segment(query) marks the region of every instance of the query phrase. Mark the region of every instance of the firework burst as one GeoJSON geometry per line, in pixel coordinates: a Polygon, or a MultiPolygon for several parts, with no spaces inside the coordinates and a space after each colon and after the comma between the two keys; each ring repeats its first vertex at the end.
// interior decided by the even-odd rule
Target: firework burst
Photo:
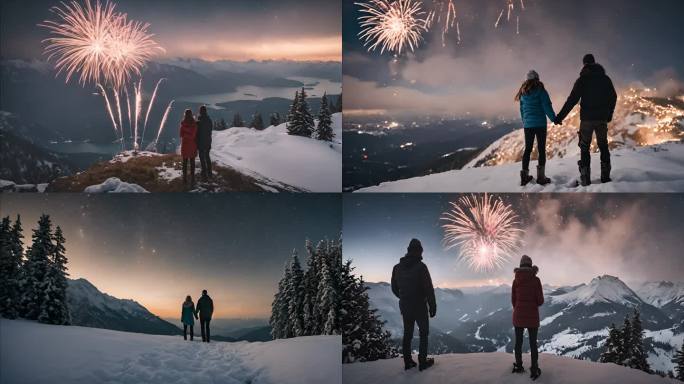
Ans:
{"type": "Polygon", "coordinates": [[[500,199],[491,198],[487,193],[480,197],[474,195],[461,197],[456,203],[451,202],[451,209],[443,214],[441,219],[446,222],[443,226],[444,233],[444,245],[446,249],[459,248],[459,260],[465,262],[472,270],[480,272],[488,272],[498,269],[518,251],[521,244],[521,236],[523,232],[519,227],[517,216],[510,206],[506,204],[500,199]]]}
{"type": "Polygon", "coordinates": [[[365,15],[358,17],[362,29],[359,35],[370,52],[380,48],[381,54],[387,51],[399,55],[406,49],[414,50],[421,43],[423,32],[427,31],[427,21],[420,1],[412,0],[371,0],[367,2],[355,3],[361,7],[361,12],[365,15]]]}

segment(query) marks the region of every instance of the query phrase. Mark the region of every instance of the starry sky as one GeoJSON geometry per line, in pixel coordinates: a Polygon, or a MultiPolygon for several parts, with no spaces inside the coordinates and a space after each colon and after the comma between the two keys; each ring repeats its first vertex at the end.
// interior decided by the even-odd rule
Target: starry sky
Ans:
{"type": "MultiPolygon", "coordinates": [[[[614,275],[626,282],[638,283],[646,281],[682,281],[684,239],[681,235],[681,218],[684,213],[684,195],[653,194],[645,195],[558,194],[549,196],[540,194],[506,194],[491,196],[499,197],[513,209],[519,217],[520,227],[525,231],[521,253],[529,255],[540,269],[540,277],[544,283],[555,285],[572,285],[589,282],[594,277],[605,274],[614,275]]],[[[404,254],[411,237],[423,241],[424,261],[430,269],[434,285],[446,288],[487,285],[510,284],[520,256],[514,258],[499,270],[488,273],[472,272],[465,264],[458,262],[458,250],[445,251],[442,245],[443,234],[441,216],[460,196],[445,194],[349,194],[344,196],[344,258],[350,259],[368,282],[390,281],[392,268],[404,254]]]]}
{"type": "Polygon", "coordinates": [[[144,196],[120,195],[50,194],[1,195],[0,202],[1,216],[21,214],[25,235],[28,239],[41,213],[49,213],[54,223],[61,226],[65,234],[69,271],[72,278],[86,278],[102,291],[116,297],[134,299],[159,316],[175,318],[185,295],[191,295],[195,301],[203,289],[207,289],[215,302],[216,318],[261,318],[269,316],[271,303],[285,264],[290,258],[293,248],[304,258],[306,238],[316,242],[324,238],[337,239],[341,231],[341,209],[340,196],[333,194],[282,194],[233,193],[216,195],[160,194],[144,196]]]}
{"type": "MultiPolygon", "coordinates": [[[[149,32],[154,33],[159,44],[166,49],[165,58],[201,58],[207,60],[232,60],[236,61],[281,59],[294,60],[341,60],[341,11],[340,0],[200,0],[192,1],[170,0],[116,0],[117,10],[128,14],[129,18],[150,23],[149,32]]],[[[41,57],[41,40],[47,37],[47,33],[35,25],[53,17],[49,8],[59,4],[59,0],[3,0],[0,4],[0,34],[2,38],[2,57],[28,59],[41,57]]]]}
{"type": "MultiPolygon", "coordinates": [[[[456,45],[456,35],[453,30],[445,37],[446,46],[442,45],[441,27],[424,34],[424,40],[414,53],[406,53],[393,60],[391,54],[368,53],[357,35],[361,29],[357,20],[360,7],[352,2],[344,2],[343,9],[344,22],[343,29],[345,113],[361,115],[377,111],[393,115],[463,115],[468,113],[482,117],[516,117],[518,112],[513,97],[530,69],[538,70],[557,109],[565,101],[581,68],[583,54],[591,52],[606,69],[618,88],[634,85],[645,85],[658,88],[658,94],[665,96],[684,88],[681,81],[684,75],[684,52],[678,48],[681,44],[681,16],[684,12],[684,2],[677,0],[525,0],[525,12],[518,13],[519,5],[508,23],[505,13],[497,30],[493,27],[506,0],[454,0],[461,33],[461,43],[456,45]],[[516,34],[516,16],[520,16],[520,35],[516,34]]],[[[426,11],[441,0],[425,0],[422,4],[426,11]]]]}

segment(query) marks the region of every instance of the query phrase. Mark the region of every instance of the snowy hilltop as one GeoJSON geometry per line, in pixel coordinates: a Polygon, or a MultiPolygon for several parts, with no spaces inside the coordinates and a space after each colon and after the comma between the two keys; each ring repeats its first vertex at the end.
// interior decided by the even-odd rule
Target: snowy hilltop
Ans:
{"type": "Polygon", "coordinates": [[[1,319],[0,324],[0,380],[3,384],[34,383],[62,383],[66,384],[91,383],[198,383],[259,383],[263,384],[276,383],[292,384],[309,383],[341,383],[341,367],[339,361],[341,341],[339,336],[312,336],[266,342],[210,343],[188,342],[179,337],[138,334],[82,327],[45,325],[26,321],[1,319]]]}
{"type": "MultiPolygon", "coordinates": [[[[259,130],[251,128],[235,127],[213,132],[211,156],[214,176],[211,181],[198,180],[197,185],[191,192],[263,191],[272,192],[337,192],[341,191],[342,153],[341,133],[342,117],[340,113],[332,114],[333,141],[325,141],[288,134],[285,123],[259,130]]],[[[119,193],[177,192],[189,190],[183,185],[181,159],[178,154],[163,154],[147,151],[123,151],[107,161],[102,161],[81,172],[56,179],[47,185],[46,192],[119,193]]],[[[197,167],[199,173],[199,161],[197,167]]]]}
{"type": "MultiPolygon", "coordinates": [[[[519,186],[518,174],[524,148],[524,136],[521,129],[505,135],[487,147],[461,169],[387,183],[360,190],[366,192],[564,192],[684,192],[684,102],[682,97],[660,98],[645,96],[644,91],[630,88],[620,96],[613,121],[609,125],[609,143],[613,158],[612,183],[600,184],[596,170],[590,186],[577,188],[579,152],[577,130],[579,123],[579,110],[573,111],[562,126],[548,126],[546,174],[553,182],[545,186],[532,183],[523,188],[519,186]]],[[[595,170],[601,169],[598,156],[593,156],[591,168],[595,170]]],[[[598,150],[593,143],[592,152],[598,150]]],[[[533,160],[537,157],[535,149],[533,160]]]]}
{"type": "Polygon", "coordinates": [[[283,185],[291,185],[303,190],[314,192],[341,192],[342,170],[342,113],[332,114],[333,131],[335,135],[333,143],[288,134],[285,123],[262,130],[256,130],[248,128],[233,128],[213,133],[211,157],[213,161],[220,165],[233,168],[260,181],[265,186],[279,187],[283,185]]]}
{"type": "MultiPolygon", "coordinates": [[[[345,382],[353,383],[376,384],[392,383],[397,384],[430,384],[437,383],[480,384],[499,383],[504,384],[530,383],[529,374],[511,374],[513,358],[512,354],[498,353],[474,353],[472,354],[453,354],[437,356],[434,367],[420,373],[415,369],[407,372],[403,370],[403,363],[400,359],[382,360],[367,363],[345,364],[342,372],[345,382]]],[[[677,383],[677,381],[648,374],[644,372],[611,364],[602,364],[541,353],[540,358],[541,376],[535,383],[572,384],[589,384],[593,383],[608,384],[654,384],[677,383]]],[[[524,355],[523,360],[529,363],[529,355],[524,355]]]]}

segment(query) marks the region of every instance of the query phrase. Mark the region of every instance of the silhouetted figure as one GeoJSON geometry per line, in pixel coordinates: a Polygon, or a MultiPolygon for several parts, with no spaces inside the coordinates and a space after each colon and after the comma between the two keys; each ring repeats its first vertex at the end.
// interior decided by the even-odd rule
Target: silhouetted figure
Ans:
{"type": "Polygon", "coordinates": [[[201,328],[201,334],[203,342],[210,342],[210,323],[214,308],[212,299],[207,295],[207,290],[203,290],[201,298],[198,301],[196,309],[196,315],[198,312],[201,328]]]}
{"type": "Polygon", "coordinates": [[[183,179],[184,186],[187,185],[187,173],[188,163],[190,163],[191,186],[194,187],[195,183],[195,158],[197,155],[197,146],[196,142],[197,130],[197,125],[190,109],[186,109],[180,130],[183,179]]]}
{"type": "Polygon", "coordinates": [[[514,270],[515,276],[512,286],[513,324],[515,328],[515,361],[513,371],[515,373],[520,373],[524,372],[522,360],[522,349],[524,330],[528,330],[531,358],[531,378],[536,379],[541,373],[538,363],[537,334],[540,323],[538,307],[544,303],[543,291],[541,281],[536,275],[538,271],[538,267],[533,265],[531,258],[527,255],[523,255],[520,262],[520,267],[514,270]]]}
{"type": "Polygon", "coordinates": [[[212,137],[213,123],[211,119],[208,115],[206,106],[201,106],[199,110],[197,138],[197,145],[199,154],[201,169],[201,177],[204,182],[212,177],[210,153],[212,141],[212,137]]]}
{"type": "Polygon", "coordinates": [[[587,186],[591,184],[590,169],[590,148],[593,134],[596,134],[597,144],[601,154],[601,183],[610,182],[611,161],[607,136],[608,132],[608,123],[612,120],[617,100],[617,95],[612,82],[601,65],[596,63],[593,55],[588,54],[583,57],[584,66],[565,104],[556,117],[555,124],[561,124],[565,118],[578,102],[580,102],[580,116],[581,122],[579,132],[579,145],[581,153],[581,157],[578,163],[580,172],[580,181],[582,186],[587,186]]]}
{"type": "Polygon", "coordinates": [[[436,300],[430,274],[427,267],[422,261],[423,248],[419,240],[412,239],[407,249],[407,253],[393,269],[391,283],[392,291],[399,299],[399,305],[403,320],[404,331],[402,344],[404,361],[406,370],[413,368],[417,364],[412,360],[411,346],[415,323],[419,329],[419,370],[427,369],[434,364],[434,359],[427,358],[429,327],[429,317],[436,316],[436,300]]]}
{"type": "Polygon", "coordinates": [[[520,173],[521,182],[521,186],[525,186],[532,181],[533,177],[529,175],[529,166],[535,138],[536,138],[538,151],[537,184],[546,185],[552,181],[545,176],[546,152],[547,124],[547,117],[553,122],[556,118],[549,95],[539,77],[539,75],[536,71],[532,70],[527,75],[527,79],[522,85],[515,98],[515,100],[520,102],[520,112],[523,123],[525,143],[525,148],[522,161],[522,169],[520,173]]]}
{"type": "Polygon", "coordinates": [[[197,319],[197,315],[195,311],[195,307],[194,303],[189,295],[188,295],[182,305],[182,312],[181,321],[183,325],[183,330],[184,340],[187,340],[187,332],[188,326],[190,329],[190,340],[193,341],[194,337],[194,320],[197,319]]]}

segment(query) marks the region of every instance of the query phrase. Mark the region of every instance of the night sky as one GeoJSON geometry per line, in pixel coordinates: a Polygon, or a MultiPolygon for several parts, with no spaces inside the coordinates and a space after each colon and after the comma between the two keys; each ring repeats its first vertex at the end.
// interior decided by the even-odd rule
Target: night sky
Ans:
{"type": "Polygon", "coordinates": [[[196,300],[203,289],[207,289],[214,300],[217,318],[269,317],[273,296],[285,264],[294,249],[305,259],[305,240],[337,239],[341,231],[341,197],[333,194],[284,194],[233,193],[217,195],[160,194],[143,196],[119,195],[53,194],[1,195],[1,216],[21,214],[25,237],[29,238],[41,212],[50,214],[54,223],[61,226],[65,234],[69,271],[72,278],[86,278],[102,291],[119,298],[132,298],[160,316],[176,316],[181,303],[188,294],[196,300]]]}
{"type": "MultiPolygon", "coordinates": [[[[345,113],[362,115],[375,109],[393,115],[417,115],[440,114],[461,116],[467,113],[482,117],[517,116],[517,106],[512,99],[529,69],[536,69],[547,86],[557,110],[566,99],[581,68],[583,55],[591,51],[612,77],[617,87],[642,84],[658,88],[658,95],[666,95],[683,88],[681,81],[684,74],[684,53],[681,49],[683,0],[525,0],[526,10],[520,14],[520,35],[516,35],[515,16],[507,24],[505,13],[498,30],[493,27],[505,0],[455,0],[462,38],[461,45],[457,44],[454,30],[448,35],[446,47],[442,47],[440,27],[425,34],[425,39],[417,52],[402,54],[394,64],[391,55],[367,52],[357,35],[360,30],[358,23],[359,7],[351,1],[343,3],[344,24],[343,29],[345,113]]],[[[433,3],[425,0],[427,6],[433,3]]]]}
{"type": "MultiPolygon", "coordinates": [[[[192,1],[170,0],[121,0],[116,2],[118,11],[126,13],[133,19],[150,23],[149,32],[155,33],[157,42],[167,50],[163,57],[201,58],[208,60],[234,60],[238,61],[276,59],[303,60],[341,60],[341,11],[340,0],[202,0],[192,1]]],[[[47,37],[47,33],[36,25],[44,20],[54,18],[49,8],[60,3],[56,0],[23,1],[17,0],[3,0],[0,4],[0,31],[2,36],[1,57],[29,59],[42,57],[41,40],[47,37]]]]}
{"type": "Polygon", "coordinates": [[[498,271],[490,273],[473,272],[457,260],[458,250],[444,251],[442,244],[443,234],[441,216],[449,207],[449,202],[458,200],[459,195],[421,194],[355,194],[344,196],[344,258],[353,260],[358,272],[369,282],[390,281],[392,268],[405,253],[409,241],[414,237],[421,240],[424,248],[424,260],[430,269],[434,284],[441,287],[458,287],[497,284],[510,284],[521,254],[528,254],[540,269],[540,277],[544,283],[559,285],[587,283],[594,277],[605,274],[617,276],[627,282],[682,280],[684,239],[681,235],[681,218],[684,214],[684,196],[659,194],[641,195],[601,195],[569,194],[565,195],[519,194],[498,195],[515,210],[525,231],[522,253],[498,271]]]}

